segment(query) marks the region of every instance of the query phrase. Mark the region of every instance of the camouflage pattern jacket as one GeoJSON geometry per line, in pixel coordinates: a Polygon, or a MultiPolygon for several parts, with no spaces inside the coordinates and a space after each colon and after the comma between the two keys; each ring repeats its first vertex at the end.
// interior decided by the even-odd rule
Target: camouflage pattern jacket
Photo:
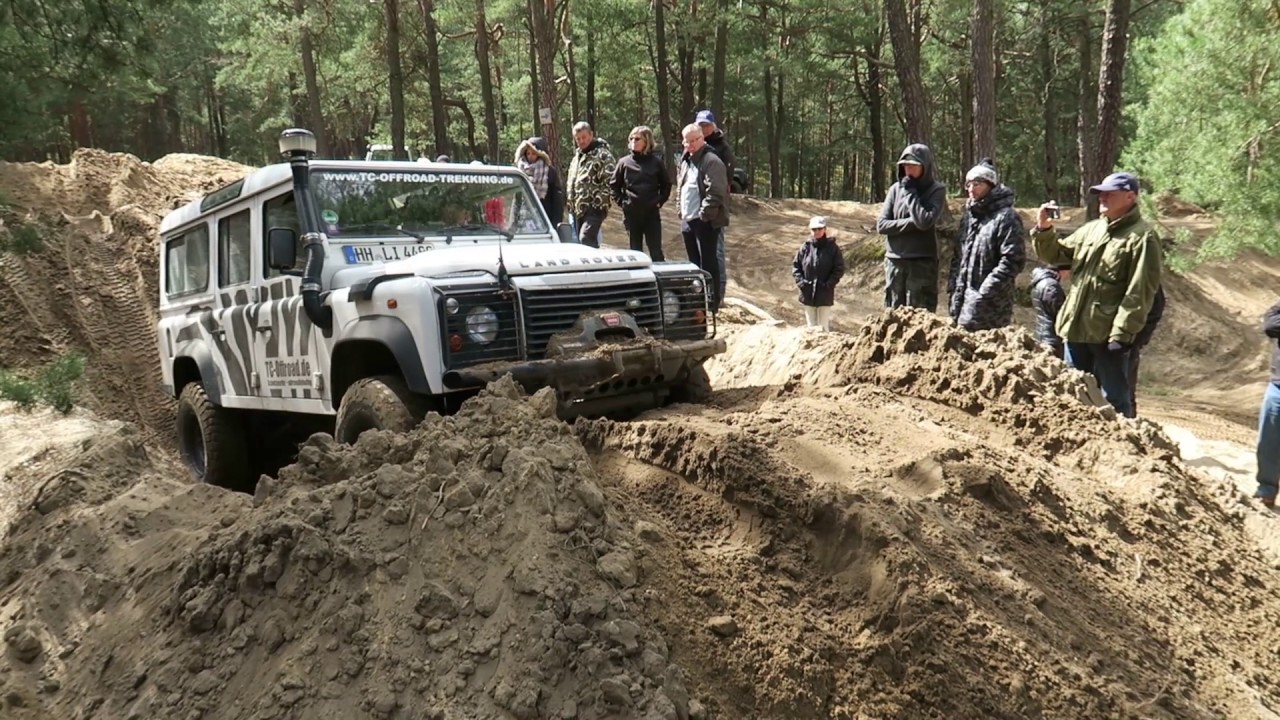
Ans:
{"type": "Polygon", "coordinates": [[[994,187],[984,198],[967,204],[953,248],[948,285],[950,295],[950,314],[960,327],[970,330],[988,330],[1010,325],[1013,316],[1015,281],[1026,262],[1026,230],[1014,207],[1015,193],[1005,185],[994,187]]]}
{"type": "Polygon", "coordinates": [[[604,142],[597,137],[585,150],[580,148],[575,151],[568,173],[566,185],[566,198],[568,210],[575,216],[579,216],[589,211],[607,212],[611,202],[611,192],[609,184],[615,169],[615,159],[604,142]]]}

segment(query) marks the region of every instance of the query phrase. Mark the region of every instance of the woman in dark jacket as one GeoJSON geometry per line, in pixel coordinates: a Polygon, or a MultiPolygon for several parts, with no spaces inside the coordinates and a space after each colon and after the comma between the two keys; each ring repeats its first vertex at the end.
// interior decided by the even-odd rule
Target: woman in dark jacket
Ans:
{"type": "Polygon", "coordinates": [[[805,310],[806,324],[810,327],[818,327],[824,332],[830,329],[831,314],[834,303],[834,290],[845,271],[845,263],[840,249],[833,235],[828,234],[826,217],[816,216],[810,220],[811,237],[801,246],[793,261],[793,273],[799,292],[799,299],[805,310]]]}
{"type": "Polygon", "coordinates": [[[651,259],[656,262],[664,261],[660,209],[670,197],[671,182],[660,154],[654,154],[654,140],[652,130],[646,126],[638,126],[629,133],[629,154],[619,159],[609,184],[614,201],[622,209],[624,224],[630,236],[630,248],[636,252],[647,246],[651,259]]]}

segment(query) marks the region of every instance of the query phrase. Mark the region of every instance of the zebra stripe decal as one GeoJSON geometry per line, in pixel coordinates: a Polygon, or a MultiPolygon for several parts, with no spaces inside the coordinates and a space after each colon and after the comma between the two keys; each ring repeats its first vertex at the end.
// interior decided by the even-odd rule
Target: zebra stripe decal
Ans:
{"type": "Polygon", "coordinates": [[[195,352],[188,344],[203,341],[213,356],[214,365],[228,394],[245,397],[299,398],[306,399],[319,398],[321,394],[313,390],[313,374],[321,369],[313,359],[310,346],[313,325],[303,309],[302,298],[295,291],[298,282],[291,277],[271,283],[266,302],[253,302],[248,286],[222,292],[218,298],[223,309],[198,311],[187,316],[189,322],[178,330],[172,344],[172,356],[195,352]],[[265,317],[271,320],[270,328],[259,328],[259,320],[265,317]],[[259,387],[253,387],[251,375],[257,370],[259,387]]]}

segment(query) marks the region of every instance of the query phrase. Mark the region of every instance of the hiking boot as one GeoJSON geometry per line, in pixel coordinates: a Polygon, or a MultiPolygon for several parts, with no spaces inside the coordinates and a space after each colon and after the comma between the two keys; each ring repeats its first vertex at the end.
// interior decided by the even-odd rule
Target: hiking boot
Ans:
{"type": "Polygon", "coordinates": [[[1276,495],[1264,495],[1260,493],[1255,493],[1254,498],[1259,499],[1262,505],[1269,509],[1273,509],[1275,507],[1276,499],[1276,495]]]}

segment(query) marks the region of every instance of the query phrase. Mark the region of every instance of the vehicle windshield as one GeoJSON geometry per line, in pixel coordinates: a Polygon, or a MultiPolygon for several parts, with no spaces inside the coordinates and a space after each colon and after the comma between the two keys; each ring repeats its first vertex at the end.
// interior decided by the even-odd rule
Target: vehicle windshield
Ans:
{"type": "Polygon", "coordinates": [[[330,238],[352,240],[398,236],[427,238],[468,234],[510,234],[516,236],[550,232],[541,207],[521,177],[509,174],[390,171],[379,172],[325,169],[313,171],[312,184],[326,233],[330,238]]]}

